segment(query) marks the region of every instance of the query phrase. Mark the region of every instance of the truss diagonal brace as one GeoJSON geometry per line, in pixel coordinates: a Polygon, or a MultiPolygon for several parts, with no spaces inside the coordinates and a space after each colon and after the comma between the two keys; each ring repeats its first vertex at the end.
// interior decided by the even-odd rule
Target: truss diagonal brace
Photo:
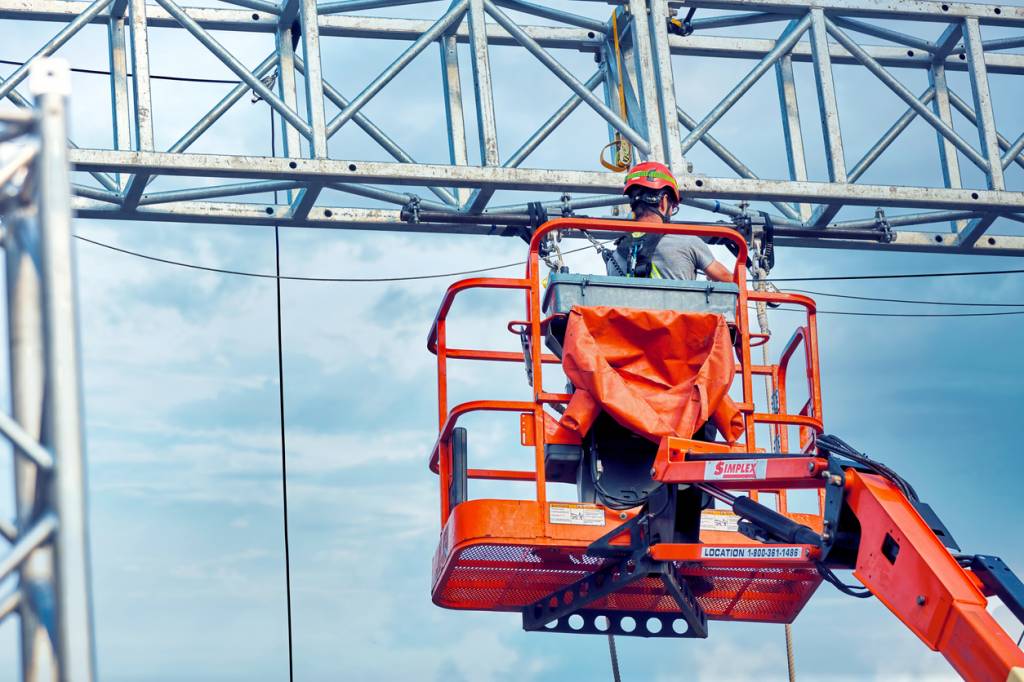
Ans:
{"type": "Polygon", "coordinates": [[[19,536],[17,541],[7,554],[0,561],[0,579],[4,579],[24,561],[32,551],[48,540],[57,528],[57,517],[51,513],[47,513],[37,520],[35,524],[19,536]]]}
{"type": "Polygon", "coordinates": [[[415,41],[337,115],[327,124],[327,137],[331,136],[358,113],[366,103],[382,89],[421,52],[430,44],[436,40],[458,21],[462,18],[469,4],[468,0],[458,0],[452,7],[415,41]]]}
{"type": "Polygon", "coordinates": [[[903,100],[983,171],[988,171],[988,162],[965,140],[937,116],[897,79],[893,76],[835,24],[826,18],[825,22],[828,33],[898,96],[903,100]]]}
{"type": "Polygon", "coordinates": [[[37,466],[48,471],[53,469],[54,459],[51,453],[30,435],[14,420],[4,412],[0,410],[0,432],[15,446],[17,450],[29,457],[37,466]]]}
{"type": "Polygon", "coordinates": [[[250,71],[172,0],[156,0],[160,5],[215,56],[279,113],[307,139],[311,139],[312,131],[309,125],[294,111],[290,108],[250,71]]]}
{"type": "MultiPolygon", "coordinates": [[[[358,112],[351,117],[354,122],[396,160],[405,163],[416,163],[415,159],[409,154],[394,140],[382,130],[362,112],[358,112]]],[[[349,106],[350,102],[335,88],[328,81],[323,80],[324,95],[342,110],[349,106]]],[[[430,190],[447,204],[454,206],[457,202],[451,193],[442,188],[434,187],[429,187],[430,190]]],[[[305,64],[301,58],[294,56],[295,68],[301,73],[305,74],[305,64]]]]}
{"type": "Polygon", "coordinates": [[[693,147],[706,132],[729,111],[736,102],[780,59],[788,53],[810,26],[811,17],[809,14],[793,26],[787,28],[783,36],[776,42],[774,46],[746,76],[719,102],[705,118],[697,124],[681,142],[681,149],[683,154],[693,147]]]}
{"type": "MultiPolygon", "coordinates": [[[[518,167],[583,101],[579,96],[574,94],[555,111],[502,165],[508,168],[518,167]]],[[[585,86],[592,90],[605,79],[603,70],[599,70],[585,82],[585,86]]]]}
{"type": "Polygon", "coordinates": [[[12,90],[28,76],[30,69],[37,59],[50,56],[109,5],[112,0],[96,0],[52,38],[0,85],[0,98],[6,97],[12,90]]]}
{"type": "Polygon", "coordinates": [[[614,128],[620,132],[644,155],[651,153],[651,146],[643,137],[603,103],[580,81],[493,3],[489,0],[484,0],[484,5],[488,14],[521,45],[534,56],[614,128]]]}

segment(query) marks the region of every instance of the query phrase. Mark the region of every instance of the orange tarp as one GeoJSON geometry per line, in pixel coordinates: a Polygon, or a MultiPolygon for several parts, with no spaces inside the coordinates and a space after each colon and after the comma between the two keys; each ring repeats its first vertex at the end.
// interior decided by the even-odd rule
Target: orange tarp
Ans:
{"type": "Polygon", "coordinates": [[[735,371],[729,331],[723,316],[717,314],[643,310],[597,306],[573,308],[570,313],[563,346],[563,368],[576,389],[561,420],[562,425],[584,436],[602,409],[608,412],[619,424],[655,442],[666,436],[689,437],[710,418],[728,442],[735,442],[743,430],[742,418],[736,406],[727,394],[735,371]]]}

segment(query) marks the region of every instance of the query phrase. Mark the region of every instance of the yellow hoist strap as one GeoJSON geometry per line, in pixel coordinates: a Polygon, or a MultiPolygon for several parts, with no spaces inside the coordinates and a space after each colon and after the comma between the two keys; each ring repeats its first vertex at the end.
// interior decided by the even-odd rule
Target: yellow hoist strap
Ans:
{"type": "MultiPolygon", "coordinates": [[[[621,172],[626,170],[631,166],[632,156],[632,148],[628,141],[624,140],[620,132],[615,132],[613,141],[601,148],[599,159],[602,166],[615,172],[621,172]],[[614,156],[610,161],[605,159],[605,151],[614,147],[614,156]]],[[[620,43],[617,25],[617,11],[613,11],[611,19],[613,31],[613,41],[615,52],[618,82],[618,90],[620,110],[620,114],[623,120],[627,120],[627,107],[623,82],[623,73],[620,43]]]]}

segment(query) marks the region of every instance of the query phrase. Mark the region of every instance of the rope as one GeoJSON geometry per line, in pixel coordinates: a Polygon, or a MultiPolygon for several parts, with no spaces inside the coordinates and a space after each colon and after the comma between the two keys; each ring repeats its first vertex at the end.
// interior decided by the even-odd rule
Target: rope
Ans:
{"type": "MultiPolygon", "coordinates": [[[[761,344],[762,354],[762,363],[766,365],[770,364],[770,359],[767,342],[771,334],[768,321],[767,308],[767,303],[759,300],[756,304],[757,317],[760,333],[766,336],[765,342],[761,344]]],[[[784,625],[788,676],[789,682],[796,682],[795,663],[793,648],[792,626],[788,623],[784,625]]],[[[761,291],[766,292],[772,287],[766,282],[768,272],[760,266],[755,274],[757,288],[761,291]]],[[[764,382],[769,411],[775,412],[776,408],[773,394],[766,377],[764,382]]],[[[776,451],[780,450],[779,424],[773,427],[776,451]]],[[[781,492],[778,497],[781,499],[781,492]]]]}
{"type": "Polygon", "coordinates": [[[786,646],[787,662],[788,668],[789,682],[795,682],[796,678],[795,673],[795,662],[793,648],[793,642],[791,624],[788,623],[784,625],[785,630],[786,646]]]}
{"type": "MultiPolygon", "coordinates": [[[[616,172],[626,171],[630,166],[632,158],[632,146],[623,139],[621,132],[615,131],[612,142],[602,148],[599,157],[600,162],[606,169],[616,172]],[[617,150],[613,161],[605,161],[605,151],[613,147],[617,150]]],[[[617,73],[617,86],[621,117],[624,121],[628,121],[628,113],[623,84],[623,74],[619,32],[617,26],[617,10],[614,10],[611,19],[613,31],[613,41],[615,53],[617,73]]]]}
{"type": "Polygon", "coordinates": [[[614,682],[621,682],[621,678],[615,641],[613,636],[610,632],[607,636],[614,682]]]}

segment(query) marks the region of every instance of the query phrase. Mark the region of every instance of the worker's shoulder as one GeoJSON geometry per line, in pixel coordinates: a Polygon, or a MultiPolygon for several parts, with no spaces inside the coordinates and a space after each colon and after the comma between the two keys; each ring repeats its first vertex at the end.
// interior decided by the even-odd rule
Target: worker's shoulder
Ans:
{"type": "Polygon", "coordinates": [[[699,237],[693,235],[677,234],[665,234],[659,245],[667,248],[680,249],[692,249],[706,247],[705,242],[699,237]]]}

